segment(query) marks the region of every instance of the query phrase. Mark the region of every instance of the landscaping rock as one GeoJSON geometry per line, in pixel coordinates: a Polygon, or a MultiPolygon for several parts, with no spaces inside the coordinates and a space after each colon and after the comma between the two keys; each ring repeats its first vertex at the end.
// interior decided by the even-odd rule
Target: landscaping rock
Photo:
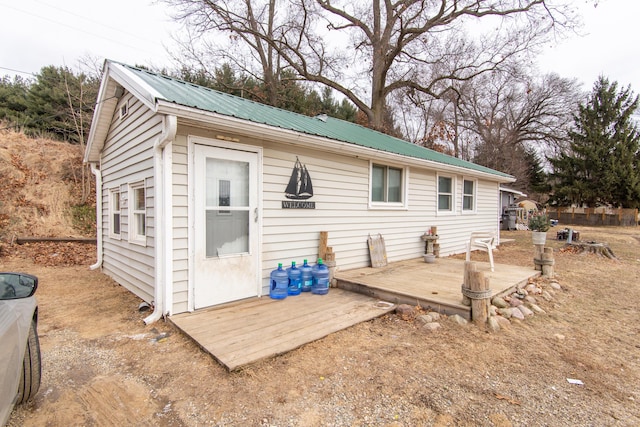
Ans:
{"type": "Polygon", "coordinates": [[[509,307],[509,304],[501,297],[500,297],[497,296],[492,299],[492,305],[493,305],[499,308],[505,308],[509,307]]]}
{"type": "Polygon", "coordinates": [[[490,305],[489,308],[489,315],[492,316],[498,315],[497,314],[497,312],[498,308],[494,305],[490,305]]]}
{"type": "Polygon", "coordinates": [[[528,294],[528,293],[525,289],[519,288],[513,293],[513,296],[520,299],[524,299],[528,294]]]}
{"type": "Polygon", "coordinates": [[[400,316],[404,318],[411,318],[415,317],[416,313],[416,309],[414,306],[406,304],[401,304],[396,307],[395,312],[400,316]]]}
{"type": "Polygon", "coordinates": [[[529,304],[529,308],[536,314],[546,314],[545,310],[544,310],[536,304],[529,304]]]}
{"type": "Polygon", "coordinates": [[[500,325],[501,329],[510,329],[511,325],[510,320],[502,316],[496,316],[495,319],[498,323],[500,325]]]}
{"type": "Polygon", "coordinates": [[[507,319],[511,318],[513,309],[511,308],[501,308],[497,310],[497,311],[499,315],[507,319]]]}
{"type": "Polygon", "coordinates": [[[426,314],[422,315],[421,315],[417,317],[418,320],[425,324],[427,324],[435,322],[436,318],[435,320],[431,313],[426,314]]]}
{"type": "Polygon", "coordinates": [[[525,316],[521,310],[517,309],[513,309],[511,313],[511,319],[524,320],[525,318],[525,316]]]}
{"type": "Polygon", "coordinates": [[[553,300],[553,297],[550,292],[549,292],[545,290],[545,291],[542,292],[542,298],[546,300],[546,301],[550,301],[553,300]]]}
{"type": "Polygon", "coordinates": [[[513,307],[518,307],[522,305],[523,304],[521,300],[517,298],[512,298],[510,302],[510,305],[513,307]]]}
{"type": "Polygon", "coordinates": [[[541,289],[537,286],[533,284],[528,284],[525,288],[526,291],[530,294],[532,294],[537,295],[541,293],[541,289]]]}
{"type": "Polygon", "coordinates": [[[537,304],[537,301],[534,296],[528,295],[524,298],[524,302],[526,303],[533,304],[537,304]]]}
{"type": "Polygon", "coordinates": [[[422,329],[428,332],[433,332],[441,328],[441,324],[440,324],[436,322],[430,322],[432,323],[427,323],[424,325],[423,325],[422,329]]]}
{"type": "Polygon", "coordinates": [[[525,305],[521,305],[517,307],[517,310],[514,310],[514,312],[518,310],[526,317],[532,316],[534,315],[533,311],[528,308],[525,305]]]}
{"type": "Polygon", "coordinates": [[[557,282],[552,282],[549,284],[552,289],[557,290],[562,290],[562,289],[561,285],[557,282]]]}
{"type": "Polygon", "coordinates": [[[459,315],[455,314],[457,315],[450,316],[449,318],[452,322],[463,326],[468,324],[468,321],[459,315]]]}
{"type": "Polygon", "coordinates": [[[494,332],[498,332],[501,328],[501,327],[497,320],[495,316],[490,316],[488,319],[487,323],[487,327],[489,331],[494,332]]]}
{"type": "Polygon", "coordinates": [[[432,317],[433,321],[439,321],[441,317],[441,315],[437,312],[430,312],[426,314],[430,315],[432,317]]]}

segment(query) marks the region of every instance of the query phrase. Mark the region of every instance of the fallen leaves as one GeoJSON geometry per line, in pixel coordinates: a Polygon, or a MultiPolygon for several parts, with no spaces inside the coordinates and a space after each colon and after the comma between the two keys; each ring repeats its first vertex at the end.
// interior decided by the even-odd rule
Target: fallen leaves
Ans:
{"type": "Polygon", "coordinates": [[[495,397],[500,400],[506,400],[508,403],[516,405],[521,405],[521,402],[515,399],[511,398],[507,396],[502,395],[498,393],[495,393],[495,397]]]}
{"type": "Polygon", "coordinates": [[[7,248],[5,252],[8,256],[27,258],[32,259],[34,263],[46,266],[59,266],[90,265],[94,263],[96,259],[96,244],[68,242],[40,242],[38,243],[27,243],[20,245],[13,245],[7,248]]]}

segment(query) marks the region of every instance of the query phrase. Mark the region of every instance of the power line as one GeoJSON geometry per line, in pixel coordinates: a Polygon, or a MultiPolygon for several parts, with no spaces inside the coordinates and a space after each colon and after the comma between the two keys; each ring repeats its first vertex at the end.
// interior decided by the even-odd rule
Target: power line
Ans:
{"type": "Polygon", "coordinates": [[[51,5],[43,1],[39,0],[32,0],[37,3],[41,4],[54,10],[62,12],[82,19],[99,25],[108,29],[119,32],[126,35],[137,38],[144,41],[151,43],[157,43],[157,41],[151,40],[136,34],[128,32],[112,26],[107,25],[102,22],[93,19],[62,8],[60,7],[51,5]]]}
{"type": "Polygon", "coordinates": [[[9,71],[20,74],[26,74],[34,76],[37,76],[37,74],[35,73],[24,71],[14,69],[0,66],[0,69],[3,70],[9,71]]]}
{"type": "Polygon", "coordinates": [[[51,22],[58,25],[66,27],[79,32],[91,35],[95,37],[99,38],[136,50],[140,48],[139,46],[134,46],[105,36],[100,34],[93,33],[57,20],[46,17],[8,5],[2,5],[5,7],[46,21],[51,22]]]}

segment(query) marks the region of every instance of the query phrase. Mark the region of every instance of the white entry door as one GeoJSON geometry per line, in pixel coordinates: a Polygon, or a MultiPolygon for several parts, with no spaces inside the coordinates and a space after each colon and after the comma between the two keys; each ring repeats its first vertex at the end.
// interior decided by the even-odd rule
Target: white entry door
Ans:
{"type": "Polygon", "coordinates": [[[194,308],[196,309],[258,295],[260,287],[259,266],[258,209],[258,153],[198,145],[196,144],[194,152],[194,204],[195,214],[194,235],[195,239],[194,268],[194,308]]]}

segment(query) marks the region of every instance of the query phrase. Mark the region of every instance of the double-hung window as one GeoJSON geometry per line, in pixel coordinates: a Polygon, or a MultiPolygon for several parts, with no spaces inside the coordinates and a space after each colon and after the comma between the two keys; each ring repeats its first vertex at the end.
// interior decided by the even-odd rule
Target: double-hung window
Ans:
{"type": "Polygon", "coordinates": [[[438,212],[452,212],[454,208],[453,205],[453,178],[444,176],[438,176],[438,212]]]}
{"type": "Polygon", "coordinates": [[[146,192],[144,182],[131,184],[129,188],[129,241],[140,244],[146,244],[146,192]]]}
{"type": "Polygon", "coordinates": [[[475,201],[475,181],[466,179],[463,179],[463,201],[462,206],[463,212],[472,212],[476,210],[475,201]]]}
{"type": "Polygon", "coordinates": [[[113,189],[109,191],[109,207],[110,213],[109,217],[110,221],[109,228],[109,237],[116,239],[120,239],[121,235],[121,203],[120,194],[121,194],[119,189],[113,189]]]}
{"type": "Polygon", "coordinates": [[[377,164],[372,164],[371,169],[371,187],[370,198],[372,205],[381,205],[404,206],[405,169],[377,164]]]}

